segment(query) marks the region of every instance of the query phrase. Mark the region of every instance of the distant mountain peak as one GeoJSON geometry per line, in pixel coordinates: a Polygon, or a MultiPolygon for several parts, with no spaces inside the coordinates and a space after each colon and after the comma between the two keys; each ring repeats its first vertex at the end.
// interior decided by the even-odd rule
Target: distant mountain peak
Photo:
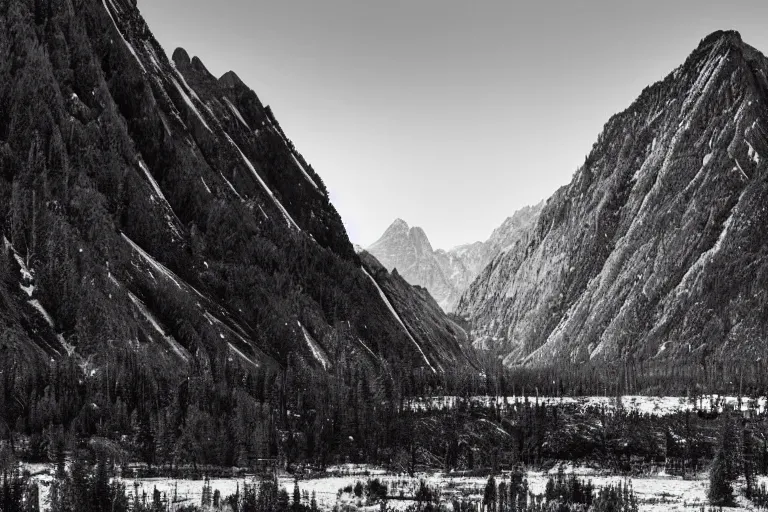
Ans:
{"type": "Polygon", "coordinates": [[[394,221],[377,241],[367,249],[373,255],[389,270],[398,272],[409,284],[425,287],[442,308],[449,313],[454,309],[462,293],[487,263],[501,251],[515,244],[523,234],[533,225],[542,205],[522,209],[506,219],[502,225],[494,231],[489,240],[460,246],[447,251],[433,248],[425,231],[419,226],[409,227],[407,222],[399,218],[394,221]]]}
{"type": "Polygon", "coordinates": [[[396,218],[390,226],[391,228],[398,229],[404,229],[408,230],[409,229],[409,225],[407,222],[400,218],[396,218]]]}

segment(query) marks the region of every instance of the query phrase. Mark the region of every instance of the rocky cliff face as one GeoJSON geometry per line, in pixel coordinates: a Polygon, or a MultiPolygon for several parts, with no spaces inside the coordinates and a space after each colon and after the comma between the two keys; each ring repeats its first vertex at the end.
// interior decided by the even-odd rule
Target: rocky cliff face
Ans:
{"type": "MultiPolygon", "coordinates": [[[[0,257],[1,344],[32,359],[53,357],[102,358],[118,347],[140,353],[166,376],[175,367],[226,358],[249,368],[280,367],[290,355],[327,370],[340,350],[372,364],[384,359],[409,366],[437,368],[466,361],[455,340],[436,335],[415,346],[400,319],[382,299],[352,247],[320,177],[285,135],[272,111],[232,72],[216,79],[199,60],[178,49],[169,62],[131,0],[21,1],[3,3],[0,12],[0,219],[3,247],[0,257]]],[[[431,330],[430,323],[407,318],[413,329],[431,330]]],[[[401,288],[402,295],[420,292],[401,288]]]]}
{"type": "Polygon", "coordinates": [[[545,365],[557,360],[658,360],[672,357],[681,364],[710,364],[720,356],[750,361],[766,356],[768,324],[768,232],[768,176],[765,165],[768,154],[768,61],[734,32],[717,32],[705,38],[684,64],[661,81],[645,89],[627,110],[611,118],[571,183],[549,198],[535,226],[510,250],[497,256],[462,297],[457,311],[472,321],[475,340],[494,343],[506,353],[505,364],[545,365]]]}
{"type": "Polygon", "coordinates": [[[368,250],[373,255],[390,271],[396,269],[409,283],[426,288],[445,312],[453,312],[461,295],[490,260],[500,252],[514,245],[526,228],[535,221],[542,205],[523,208],[505,220],[501,226],[494,230],[490,238],[484,242],[462,245],[447,251],[440,249],[434,251],[422,227],[409,227],[405,221],[398,218],[368,250]]]}

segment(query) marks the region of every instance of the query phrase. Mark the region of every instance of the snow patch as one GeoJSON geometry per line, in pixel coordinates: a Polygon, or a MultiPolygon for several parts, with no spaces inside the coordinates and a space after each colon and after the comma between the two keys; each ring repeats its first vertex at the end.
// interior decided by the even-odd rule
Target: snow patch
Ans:
{"type": "Polygon", "coordinates": [[[155,51],[151,44],[147,41],[145,41],[144,46],[151,61],[153,65],[158,71],[163,71],[160,65],[159,60],[155,51]]]}
{"type": "Polygon", "coordinates": [[[166,333],[155,316],[151,313],[143,302],[139,298],[129,291],[127,291],[129,298],[146,319],[152,326],[162,339],[166,341],[170,346],[174,353],[184,360],[189,361],[189,355],[183,347],[170,335],[166,333]]]}
{"type": "Polygon", "coordinates": [[[237,191],[231,182],[221,173],[219,174],[229,187],[240,200],[243,201],[243,199],[237,191]]]}
{"type": "Polygon", "coordinates": [[[259,364],[254,361],[237,348],[232,343],[228,342],[228,347],[244,360],[257,368],[259,367],[259,364]]]}
{"type": "Polygon", "coordinates": [[[139,167],[141,168],[151,185],[156,194],[165,201],[165,198],[158,184],[154,178],[151,174],[149,170],[142,160],[139,160],[138,163],[139,167]]]}
{"type": "Polygon", "coordinates": [[[359,343],[365,348],[367,352],[369,352],[376,360],[377,358],[377,357],[375,353],[367,346],[363,340],[358,338],[359,343]]]}
{"type": "Polygon", "coordinates": [[[223,98],[225,102],[233,113],[242,124],[250,131],[250,128],[242,115],[235,105],[225,96],[223,98]]]}
{"type": "MultiPolygon", "coordinates": [[[[216,325],[223,329],[232,336],[238,339],[245,344],[252,347],[253,344],[209,312],[205,310],[204,314],[204,318],[208,321],[211,326],[216,325]]],[[[228,346],[234,351],[243,359],[252,365],[258,368],[260,364],[249,357],[241,351],[230,342],[228,342],[228,346]]],[[[226,339],[224,335],[220,332],[219,334],[222,339],[226,339]]]]}
{"type": "Polygon", "coordinates": [[[156,261],[152,256],[145,252],[142,248],[123,233],[120,234],[146,262],[155,270],[174,282],[178,288],[182,289],[183,288],[181,284],[177,279],[174,273],[170,271],[167,267],[156,261]]]}
{"type": "Polygon", "coordinates": [[[161,200],[170,214],[166,213],[165,218],[174,234],[180,238],[183,237],[178,225],[180,222],[174,212],[169,202],[168,202],[158,184],[143,161],[140,158],[137,163],[144,173],[151,185],[155,193],[161,200]]]}
{"type": "Polygon", "coordinates": [[[36,309],[43,317],[50,326],[52,328],[56,327],[54,321],[52,318],[42,305],[37,299],[34,299],[27,302],[36,309]]]}
{"type": "Polygon", "coordinates": [[[331,364],[327,357],[322,349],[311,336],[305,327],[298,321],[297,322],[303,333],[305,339],[313,355],[318,362],[320,362],[324,369],[328,369],[331,364]]]}
{"type": "Polygon", "coordinates": [[[31,284],[27,285],[27,286],[20,284],[20,288],[31,298],[35,289],[35,286],[31,284]]]}
{"type": "Polygon", "coordinates": [[[59,342],[64,348],[67,353],[67,355],[71,357],[71,356],[75,354],[75,348],[72,344],[67,343],[62,334],[57,334],[57,339],[59,342]]]}
{"type": "Polygon", "coordinates": [[[315,182],[307,172],[303,166],[299,161],[295,155],[291,151],[291,156],[298,167],[302,172],[304,176],[307,180],[316,190],[320,191],[319,188],[315,182]]]}
{"type": "MultiPolygon", "coordinates": [[[[211,129],[190,97],[183,89],[179,83],[175,78],[171,77],[172,82],[185,102],[193,111],[198,118],[209,132],[214,133],[211,129]]],[[[197,95],[190,88],[191,94],[197,95]]]]}
{"type": "Polygon", "coordinates": [[[32,271],[28,268],[26,264],[19,254],[13,250],[13,255],[15,259],[20,267],[20,271],[22,279],[30,281],[34,279],[33,278],[32,271]]]}
{"type": "Polygon", "coordinates": [[[146,306],[139,298],[129,291],[127,291],[129,298],[140,311],[156,331],[161,337],[165,337],[166,335],[165,331],[160,325],[158,321],[147,308],[146,306]]]}
{"type": "Polygon", "coordinates": [[[745,141],[749,148],[748,153],[749,156],[755,164],[759,164],[760,162],[760,156],[754,148],[750,143],[750,142],[745,140],[745,141]]]}
{"type": "Polygon", "coordinates": [[[212,192],[202,176],[201,175],[200,179],[206,190],[209,194],[212,194],[212,192]]]}
{"type": "Polygon", "coordinates": [[[737,158],[734,158],[734,162],[735,162],[738,169],[741,173],[744,178],[744,179],[748,181],[749,179],[748,175],[745,173],[739,162],[737,158]]]}

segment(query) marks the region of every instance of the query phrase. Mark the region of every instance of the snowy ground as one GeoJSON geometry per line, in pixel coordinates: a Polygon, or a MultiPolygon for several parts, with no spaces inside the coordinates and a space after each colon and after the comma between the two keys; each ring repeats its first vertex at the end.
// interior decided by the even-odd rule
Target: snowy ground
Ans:
{"type": "MultiPolygon", "coordinates": [[[[388,474],[383,470],[372,466],[349,464],[328,468],[328,473],[335,476],[298,481],[302,492],[315,493],[317,501],[322,509],[329,510],[338,503],[354,503],[355,499],[347,494],[339,500],[339,490],[370,478],[378,478],[388,484],[390,495],[412,495],[420,479],[424,479],[430,487],[439,487],[443,501],[449,501],[453,497],[462,497],[466,499],[478,499],[482,494],[487,479],[483,477],[466,477],[440,473],[422,474],[413,478],[403,475],[388,474]]],[[[706,502],[707,481],[705,473],[694,480],[685,480],[663,474],[631,479],[632,485],[640,501],[640,510],[644,512],[679,511],[698,511],[706,502]]],[[[197,480],[177,480],[165,478],[125,479],[126,490],[131,495],[145,493],[149,501],[155,488],[170,498],[175,496],[177,505],[200,503],[203,481],[197,480]]],[[[24,465],[41,484],[40,510],[47,510],[49,489],[54,467],[44,464],[24,465]]],[[[601,486],[623,482],[625,477],[607,475],[593,468],[566,466],[565,471],[590,480],[597,486],[601,486]]],[[[211,487],[225,497],[248,485],[257,485],[257,481],[250,477],[234,479],[211,479],[211,487]]],[[[548,477],[547,473],[539,471],[529,471],[527,475],[530,492],[543,495],[548,477]]],[[[280,476],[279,483],[292,496],[294,481],[291,476],[280,476]]],[[[389,505],[397,509],[403,509],[413,502],[392,500],[389,505]]],[[[742,498],[739,502],[742,507],[729,509],[735,512],[753,510],[742,498]]],[[[759,483],[768,483],[768,477],[760,477],[759,483]]],[[[497,481],[508,479],[506,475],[499,475],[497,481]]]]}
{"type": "MultiPolygon", "coordinates": [[[[661,474],[661,475],[632,479],[632,485],[640,501],[640,511],[647,512],[674,511],[679,510],[698,511],[706,502],[707,481],[706,474],[695,480],[686,480],[661,474]]],[[[391,494],[396,495],[402,490],[404,495],[412,495],[421,477],[431,486],[440,488],[443,500],[448,500],[452,497],[480,498],[487,479],[482,477],[453,477],[439,473],[419,475],[415,478],[399,475],[383,474],[380,469],[375,476],[388,484],[391,494]]],[[[338,491],[347,486],[352,486],[359,480],[365,481],[369,477],[349,475],[298,481],[302,492],[314,493],[320,507],[329,511],[338,501],[338,491]]],[[[154,486],[171,496],[175,486],[178,497],[187,499],[192,503],[199,503],[202,486],[201,481],[173,481],[165,479],[137,480],[139,492],[146,491],[150,497],[154,486]]],[[[623,482],[624,477],[603,475],[584,468],[576,468],[576,473],[587,479],[591,479],[596,486],[601,486],[623,482]]],[[[531,470],[528,474],[529,489],[535,494],[544,494],[548,474],[531,470]]],[[[234,480],[218,480],[211,480],[212,489],[220,489],[222,496],[234,493],[237,485],[241,488],[248,479],[234,480]]],[[[280,477],[280,483],[291,495],[294,483],[291,477],[280,477]]],[[[413,503],[408,501],[393,501],[389,505],[400,510],[413,503]]],[[[744,507],[729,509],[734,511],[753,510],[744,503],[744,507]]],[[[354,502],[349,495],[342,497],[341,502],[354,502]]],[[[133,481],[126,481],[129,490],[133,488],[133,481]]],[[[503,475],[496,480],[504,479],[503,475]]]]}
{"type": "MultiPolygon", "coordinates": [[[[721,411],[725,404],[735,409],[746,410],[753,409],[759,412],[764,412],[766,405],[765,397],[756,400],[731,396],[706,395],[695,398],[695,400],[683,397],[623,396],[621,400],[621,405],[624,409],[652,415],[662,416],[690,410],[716,410],[721,411]]],[[[616,398],[596,396],[584,397],[558,397],[530,395],[526,397],[520,396],[499,397],[487,396],[470,397],[469,401],[472,405],[488,407],[493,404],[499,406],[514,407],[524,405],[526,400],[532,405],[537,403],[547,405],[568,405],[578,407],[583,410],[595,407],[603,407],[610,411],[616,407],[616,398]]],[[[441,396],[415,398],[408,401],[408,406],[415,410],[436,410],[454,407],[458,398],[454,396],[441,396]]]]}

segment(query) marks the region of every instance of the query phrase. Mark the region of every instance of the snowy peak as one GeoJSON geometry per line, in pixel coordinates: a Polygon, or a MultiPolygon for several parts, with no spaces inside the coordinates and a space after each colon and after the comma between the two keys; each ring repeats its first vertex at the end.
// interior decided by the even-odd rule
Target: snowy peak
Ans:
{"type": "Polygon", "coordinates": [[[400,236],[406,236],[410,230],[410,228],[407,222],[399,218],[397,218],[385,231],[381,238],[395,237],[400,236]]]}
{"type": "Polygon", "coordinates": [[[409,227],[408,223],[401,219],[396,219],[385,231],[381,238],[369,247],[368,251],[389,271],[396,272],[411,284],[425,287],[444,310],[449,311],[458,294],[454,286],[446,276],[446,270],[437,259],[427,236],[423,229],[419,227],[409,227]]]}

